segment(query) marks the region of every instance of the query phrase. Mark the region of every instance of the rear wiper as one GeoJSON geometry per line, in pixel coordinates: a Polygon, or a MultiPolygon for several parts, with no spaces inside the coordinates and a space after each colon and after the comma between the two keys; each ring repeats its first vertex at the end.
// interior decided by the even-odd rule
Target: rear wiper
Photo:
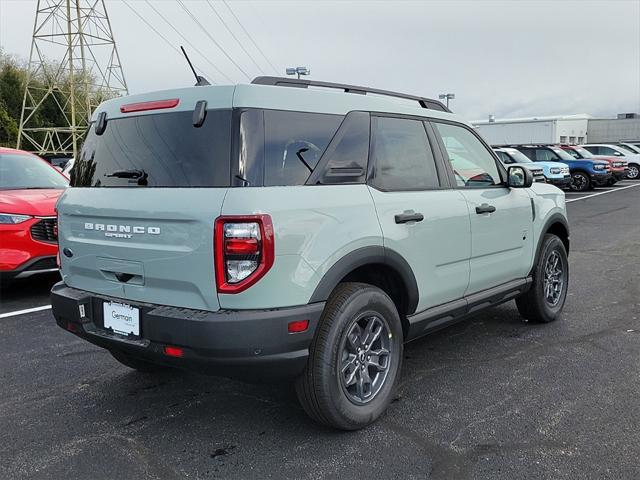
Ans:
{"type": "Polygon", "coordinates": [[[133,170],[117,170],[110,174],[105,174],[106,177],[126,178],[131,179],[135,179],[148,176],[144,170],[131,169],[133,170]]]}
{"type": "Polygon", "coordinates": [[[306,162],[302,155],[302,153],[309,151],[309,148],[300,148],[296,153],[297,158],[298,158],[309,171],[309,172],[313,172],[313,168],[306,162]]]}

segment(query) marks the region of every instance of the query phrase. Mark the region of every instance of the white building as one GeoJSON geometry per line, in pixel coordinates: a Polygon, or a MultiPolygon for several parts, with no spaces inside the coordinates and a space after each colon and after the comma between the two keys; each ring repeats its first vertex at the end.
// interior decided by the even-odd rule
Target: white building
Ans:
{"type": "Polygon", "coordinates": [[[470,122],[490,145],[531,144],[581,144],[587,142],[587,132],[588,122],[592,117],[586,114],[573,115],[504,119],[495,119],[491,117],[487,120],[470,122]]]}
{"type": "Polygon", "coordinates": [[[640,114],[636,113],[627,113],[625,114],[618,114],[618,117],[614,119],[605,119],[601,118],[589,120],[589,141],[595,143],[640,142],[640,114]]]}

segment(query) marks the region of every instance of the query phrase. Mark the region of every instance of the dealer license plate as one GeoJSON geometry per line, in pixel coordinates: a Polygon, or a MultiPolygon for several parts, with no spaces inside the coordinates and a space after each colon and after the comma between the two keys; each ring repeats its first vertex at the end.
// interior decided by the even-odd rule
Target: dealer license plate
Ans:
{"type": "Polygon", "coordinates": [[[139,323],[139,309],[130,305],[114,302],[103,302],[103,317],[105,329],[112,328],[115,333],[126,335],[132,334],[136,336],[140,336],[139,323]]]}

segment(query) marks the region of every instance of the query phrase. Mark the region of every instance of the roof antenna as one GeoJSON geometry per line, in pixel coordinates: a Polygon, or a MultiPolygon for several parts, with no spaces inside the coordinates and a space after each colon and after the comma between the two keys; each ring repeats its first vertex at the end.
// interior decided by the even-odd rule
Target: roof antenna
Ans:
{"type": "Polygon", "coordinates": [[[195,86],[204,86],[211,85],[209,81],[205,78],[204,77],[197,74],[183,46],[179,46],[186,59],[196,79],[196,83],[195,86]]]}

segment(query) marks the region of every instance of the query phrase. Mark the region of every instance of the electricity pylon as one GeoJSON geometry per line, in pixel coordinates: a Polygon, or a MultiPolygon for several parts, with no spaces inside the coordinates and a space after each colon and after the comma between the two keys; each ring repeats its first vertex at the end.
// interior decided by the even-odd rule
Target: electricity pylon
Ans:
{"type": "Polygon", "coordinates": [[[79,141],[88,127],[92,112],[97,105],[107,99],[127,94],[127,88],[104,0],[38,0],[19,130],[17,147],[36,152],[41,155],[72,155],[77,158],[79,141]]]}

